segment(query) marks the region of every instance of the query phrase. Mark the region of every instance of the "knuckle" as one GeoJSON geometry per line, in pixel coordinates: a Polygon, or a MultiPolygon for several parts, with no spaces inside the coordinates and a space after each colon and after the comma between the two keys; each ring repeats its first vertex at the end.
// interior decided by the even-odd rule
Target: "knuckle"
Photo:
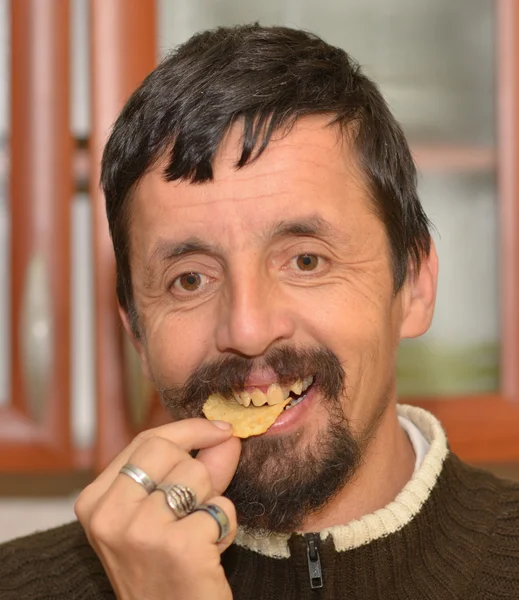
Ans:
{"type": "Polygon", "coordinates": [[[224,512],[229,522],[229,534],[233,536],[237,529],[237,518],[236,509],[234,505],[228,498],[223,497],[219,497],[214,499],[214,503],[218,505],[224,512]]]}
{"type": "Polygon", "coordinates": [[[141,434],[144,436],[136,453],[140,456],[141,452],[152,453],[157,453],[170,451],[173,449],[178,449],[178,446],[172,442],[155,434],[153,430],[147,430],[141,434]]]}
{"type": "Polygon", "coordinates": [[[194,479],[206,485],[211,483],[211,478],[209,472],[207,468],[204,464],[199,461],[195,459],[190,459],[189,467],[190,473],[194,479]]]}
{"type": "Polygon", "coordinates": [[[237,518],[236,509],[233,503],[226,497],[220,496],[215,499],[216,503],[222,508],[230,521],[236,522],[237,518]]]}
{"type": "Polygon", "coordinates": [[[78,519],[82,523],[88,520],[89,516],[96,507],[97,491],[95,486],[95,482],[92,482],[83,489],[79,494],[74,504],[74,511],[78,519]]]}
{"type": "Polygon", "coordinates": [[[89,536],[98,543],[102,544],[107,546],[111,544],[112,538],[114,534],[113,529],[110,525],[110,521],[103,512],[96,510],[92,515],[88,527],[89,536]]]}
{"type": "Polygon", "coordinates": [[[126,548],[134,553],[148,553],[156,544],[155,538],[143,527],[138,524],[140,523],[132,523],[126,530],[124,534],[124,546],[126,548]]]}
{"type": "Polygon", "coordinates": [[[74,504],[74,510],[75,514],[80,522],[86,517],[87,511],[87,488],[85,488],[79,495],[76,500],[74,504]]]}
{"type": "Polygon", "coordinates": [[[184,561],[189,562],[189,558],[193,555],[193,549],[189,539],[184,535],[179,534],[179,535],[166,537],[164,541],[165,547],[169,557],[177,563],[184,561]]]}
{"type": "Polygon", "coordinates": [[[149,430],[144,430],[138,433],[136,437],[135,436],[134,441],[140,445],[141,444],[154,437],[157,437],[154,429],[147,429],[149,430]]]}

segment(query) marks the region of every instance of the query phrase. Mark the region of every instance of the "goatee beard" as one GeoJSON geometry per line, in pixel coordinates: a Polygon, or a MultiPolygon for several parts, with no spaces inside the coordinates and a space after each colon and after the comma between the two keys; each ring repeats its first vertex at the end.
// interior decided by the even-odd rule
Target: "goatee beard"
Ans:
{"type": "Polygon", "coordinates": [[[298,530],[309,515],[317,513],[343,488],[356,471],[360,461],[361,452],[359,446],[351,434],[341,408],[329,410],[329,418],[326,427],[310,442],[302,440],[296,432],[288,436],[251,438],[243,441],[241,460],[235,475],[225,493],[234,503],[237,509],[239,523],[245,530],[290,533],[298,530]]]}
{"type": "Polygon", "coordinates": [[[323,410],[328,413],[326,424],[312,440],[305,440],[304,428],[289,434],[274,436],[257,436],[242,441],[242,452],[237,470],[225,494],[235,505],[240,526],[247,530],[289,533],[298,530],[308,516],[319,511],[343,488],[356,472],[362,456],[362,447],[352,434],[342,408],[345,384],[343,366],[332,352],[324,348],[297,348],[285,346],[272,349],[264,357],[260,365],[257,360],[232,355],[200,366],[184,385],[160,390],[164,403],[175,419],[201,416],[203,405],[210,394],[217,392],[225,396],[231,396],[233,390],[242,390],[252,369],[269,368],[275,372],[281,383],[288,383],[311,375],[315,377],[313,392],[320,397],[323,410]]]}

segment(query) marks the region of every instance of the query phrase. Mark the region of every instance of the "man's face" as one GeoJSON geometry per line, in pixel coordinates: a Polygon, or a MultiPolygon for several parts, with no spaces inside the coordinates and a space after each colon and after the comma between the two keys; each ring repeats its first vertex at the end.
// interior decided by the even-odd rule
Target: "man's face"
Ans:
{"type": "MultiPolygon", "coordinates": [[[[241,151],[241,125],[234,126],[216,156],[213,181],[202,184],[164,181],[160,165],[144,177],[137,188],[131,204],[130,255],[134,295],[141,328],[140,352],[145,371],[160,390],[179,390],[197,370],[216,361],[235,359],[249,366],[244,387],[264,390],[279,377],[272,360],[266,369],[266,357],[273,354],[291,374],[301,357],[302,378],[312,376],[314,382],[303,402],[285,411],[265,435],[244,441],[242,460],[245,476],[270,489],[295,470],[303,480],[337,460],[323,461],[344,436],[352,438],[342,449],[345,472],[338,486],[351,476],[366,438],[372,434],[383,410],[395,395],[394,373],[397,347],[403,315],[403,293],[394,294],[390,253],[384,225],[374,213],[363,177],[347,141],[322,116],[302,119],[286,136],[273,139],[259,159],[239,170],[234,167],[241,151]],[[331,374],[341,376],[341,387],[325,398],[319,384],[331,374]],[[258,469],[253,457],[261,458],[264,468],[258,469]]],[[[173,393],[172,412],[179,417],[200,415],[200,401],[190,405],[189,398],[173,393]]],[[[256,522],[274,528],[272,522],[256,522]]],[[[288,526],[298,525],[297,517],[288,526]]],[[[287,524],[277,523],[279,531],[287,524]]]]}

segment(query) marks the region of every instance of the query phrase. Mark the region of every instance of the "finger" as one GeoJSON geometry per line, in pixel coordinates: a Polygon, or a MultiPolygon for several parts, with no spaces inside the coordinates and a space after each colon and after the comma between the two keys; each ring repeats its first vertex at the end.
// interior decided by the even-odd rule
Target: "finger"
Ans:
{"type": "Polygon", "coordinates": [[[228,548],[236,536],[237,526],[237,521],[235,508],[232,502],[227,498],[220,496],[216,496],[207,500],[206,504],[214,504],[221,508],[227,517],[229,529],[228,533],[221,541],[217,541],[220,534],[220,526],[213,516],[204,511],[198,510],[172,524],[172,531],[171,535],[176,535],[191,539],[195,545],[202,544],[215,544],[221,554],[228,548]]]}
{"type": "MultiPolygon", "coordinates": [[[[160,485],[180,485],[189,488],[195,495],[195,504],[197,505],[206,501],[207,498],[215,495],[212,489],[211,478],[205,466],[197,460],[192,458],[188,454],[188,458],[179,463],[173,470],[168,473],[160,485]]],[[[169,521],[174,520],[179,520],[174,510],[168,505],[165,494],[161,489],[157,489],[148,499],[143,502],[139,510],[147,511],[151,518],[155,518],[155,516],[161,512],[167,512],[169,521]]]]}
{"type": "MultiPolygon", "coordinates": [[[[112,462],[98,477],[95,481],[106,491],[116,477],[122,466],[128,462],[135,451],[146,441],[157,437],[166,439],[187,451],[213,446],[218,444],[232,436],[232,427],[221,429],[214,423],[221,423],[204,419],[188,419],[171,423],[140,433],[112,462]]],[[[136,465],[145,470],[141,465],[136,465]]]]}
{"type": "MultiPolygon", "coordinates": [[[[127,475],[120,473],[120,468],[125,464],[131,464],[141,469],[156,484],[161,483],[168,473],[177,466],[179,462],[188,458],[192,460],[187,450],[191,447],[188,443],[182,447],[167,439],[156,435],[148,435],[121,466],[114,461],[107,470],[83,491],[76,503],[75,509],[78,517],[83,523],[88,521],[98,502],[102,499],[105,504],[109,502],[114,510],[125,512],[132,511],[135,504],[144,500],[148,494],[146,489],[127,475]],[[115,466],[119,467],[116,472],[115,466]]],[[[209,426],[209,437],[212,429],[219,430],[207,422],[209,426]]],[[[201,428],[207,430],[207,426],[201,428]]],[[[210,440],[215,441],[213,436],[210,440]]]]}
{"type": "MultiPolygon", "coordinates": [[[[75,505],[75,510],[78,517],[84,526],[89,522],[94,511],[102,505],[105,511],[116,515],[118,520],[123,518],[135,510],[135,505],[143,501],[148,495],[147,490],[128,475],[118,472],[112,482],[107,478],[99,478],[82,491],[75,505]]],[[[160,437],[150,437],[141,444],[129,458],[127,463],[139,468],[156,484],[161,482],[164,477],[179,463],[187,458],[191,458],[188,452],[182,449],[172,442],[160,437]]]]}
{"type": "Polygon", "coordinates": [[[203,449],[197,454],[197,460],[203,463],[206,467],[211,476],[212,485],[215,495],[221,495],[225,491],[236,471],[241,453],[241,441],[237,437],[232,437],[215,447],[203,449]]]}
{"type": "MultiPolygon", "coordinates": [[[[128,464],[137,466],[146,473],[156,486],[164,481],[168,474],[184,461],[193,461],[189,453],[169,440],[159,437],[152,437],[142,443],[129,458],[128,464]]],[[[125,474],[119,471],[110,488],[110,492],[117,495],[127,501],[142,501],[149,495],[144,486],[139,484],[125,474]]]]}

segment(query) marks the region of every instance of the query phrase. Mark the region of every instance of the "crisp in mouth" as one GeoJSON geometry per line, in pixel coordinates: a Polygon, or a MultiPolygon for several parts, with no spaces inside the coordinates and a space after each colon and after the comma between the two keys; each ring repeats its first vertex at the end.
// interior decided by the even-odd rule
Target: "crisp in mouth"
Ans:
{"type": "Polygon", "coordinates": [[[277,383],[270,384],[266,393],[256,387],[251,390],[245,390],[238,392],[234,392],[233,397],[236,402],[245,407],[254,406],[259,407],[266,404],[270,406],[283,403],[290,397],[291,401],[287,406],[287,408],[296,404],[304,398],[305,393],[314,381],[314,376],[309,376],[303,379],[299,378],[291,384],[287,385],[281,385],[277,383]]]}
{"type": "Polygon", "coordinates": [[[203,407],[203,414],[210,420],[222,420],[231,423],[233,427],[233,432],[236,437],[244,438],[264,433],[276,420],[282,412],[295,406],[305,398],[308,390],[314,382],[314,377],[310,376],[303,379],[298,379],[289,385],[281,385],[277,383],[270,384],[265,392],[255,387],[248,390],[235,391],[232,398],[225,398],[218,394],[210,395],[203,407]]]}

